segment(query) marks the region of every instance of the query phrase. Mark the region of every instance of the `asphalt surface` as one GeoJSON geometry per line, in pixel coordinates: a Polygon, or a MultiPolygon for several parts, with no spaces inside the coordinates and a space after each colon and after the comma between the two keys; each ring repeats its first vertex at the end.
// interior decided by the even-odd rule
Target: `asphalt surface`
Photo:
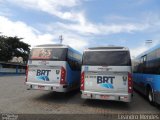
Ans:
{"type": "Polygon", "coordinates": [[[129,103],[117,102],[113,101],[91,100],[87,100],[81,99],[80,93],[79,91],[75,91],[68,93],[59,93],[47,91],[32,90],[28,90],[25,88],[27,88],[24,83],[25,79],[25,76],[0,76],[0,112],[3,113],[27,114],[94,114],[121,113],[160,113],[160,109],[157,107],[150,105],[147,100],[143,96],[138,93],[134,92],[133,102],[129,103]]]}

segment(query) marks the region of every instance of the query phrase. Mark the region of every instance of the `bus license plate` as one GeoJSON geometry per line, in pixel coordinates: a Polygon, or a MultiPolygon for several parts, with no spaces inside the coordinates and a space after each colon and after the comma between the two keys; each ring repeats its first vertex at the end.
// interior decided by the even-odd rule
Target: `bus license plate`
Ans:
{"type": "Polygon", "coordinates": [[[103,99],[107,99],[111,96],[105,95],[100,95],[100,98],[103,99]]]}
{"type": "Polygon", "coordinates": [[[38,84],[38,89],[44,90],[45,88],[45,86],[39,85],[38,84]]]}

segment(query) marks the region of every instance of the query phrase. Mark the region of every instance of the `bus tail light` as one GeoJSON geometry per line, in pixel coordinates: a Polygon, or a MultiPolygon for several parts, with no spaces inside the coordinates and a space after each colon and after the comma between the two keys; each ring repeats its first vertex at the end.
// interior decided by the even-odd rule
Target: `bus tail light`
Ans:
{"type": "Polygon", "coordinates": [[[84,72],[82,72],[81,75],[81,84],[80,89],[83,90],[84,90],[84,72]]]}
{"type": "Polygon", "coordinates": [[[133,91],[133,87],[132,74],[130,73],[128,73],[128,93],[132,93],[133,91]]]}
{"type": "Polygon", "coordinates": [[[64,67],[61,67],[61,73],[60,84],[66,84],[66,78],[65,80],[66,76],[66,71],[64,67]]]}
{"type": "Polygon", "coordinates": [[[28,64],[26,67],[26,75],[25,82],[27,82],[28,76],[28,64]]]}

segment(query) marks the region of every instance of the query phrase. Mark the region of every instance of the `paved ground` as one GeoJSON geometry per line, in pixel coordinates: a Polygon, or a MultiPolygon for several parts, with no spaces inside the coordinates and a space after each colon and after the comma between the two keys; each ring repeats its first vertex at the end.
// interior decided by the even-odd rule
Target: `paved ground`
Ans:
{"type": "Polygon", "coordinates": [[[19,114],[23,113],[28,114],[34,113],[35,114],[66,114],[92,114],[101,113],[101,114],[112,113],[159,113],[159,108],[150,105],[145,98],[137,93],[134,94],[134,97],[132,103],[126,104],[128,103],[118,102],[109,101],[91,100],[84,100],[80,98],[80,93],[79,91],[75,91],[67,94],[51,92],[46,91],[30,90],[26,90],[26,87],[24,83],[25,77],[23,76],[1,76],[0,79],[0,112],[3,113],[14,113],[19,114]]]}

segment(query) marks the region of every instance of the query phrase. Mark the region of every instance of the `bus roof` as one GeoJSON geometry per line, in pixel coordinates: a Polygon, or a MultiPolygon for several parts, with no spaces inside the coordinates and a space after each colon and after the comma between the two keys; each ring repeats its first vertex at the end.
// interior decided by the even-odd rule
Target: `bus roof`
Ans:
{"type": "Polygon", "coordinates": [[[135,58],[138,58],[148,54],[153,51],[159,48],[160,48],[160,44],[157,45],[151,48],[140,54],[135,58]]]}
{"type": "Polygon", "coordinates": [[[95,51],[98,50],[96,51],[101,50],[128,50],[128,48],[120,46],[101,46],[99,47],[94,47],[86,49],[85,51],[95,51]]]}
{"type": "Polygon", "coordinates": [[[34,47],[59,47],[66,48],[70,48],[70,46],[61,44],[41,44],[43,45],[38,45],[34,47]]]}
{"type": "Polygon", "coordinates": [[[42,47],[49,48],[67,48],[79,54],[82,54],[80,52],[74,49],[68,45],[60,44],[41,44],[43,45],[38,45],[32,48],[44,48],[42,47]]]}

